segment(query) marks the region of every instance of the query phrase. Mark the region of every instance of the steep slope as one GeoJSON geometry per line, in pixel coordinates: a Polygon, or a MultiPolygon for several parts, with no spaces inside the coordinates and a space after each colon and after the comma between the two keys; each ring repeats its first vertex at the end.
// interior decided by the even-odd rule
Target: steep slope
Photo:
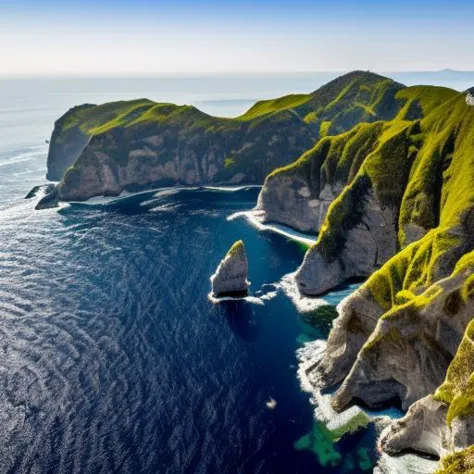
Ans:
{"type": "MultiPolygon", "coordinates": [[[[357,176],[331,206],[317,244],[307,254],[296,278],[304,292],[317,293],[343,281],[347,277],[368,275],[383,262],[374,260],[375,255],[380,259],[379,247],[388,260],[387,244],[393,254],[398,245],[403,246],[409,243],[406,230],[409,225],[417,226],[425,235],[392,258],[363,285],[342,307],[341,316],[331,335],[329,343],[335,358],[329,356],[322,371],[330,374],[329,383],[335,383],[346,377],[359,351],[375,328],[379,318],[385,313],[383,328],[387,328],[389,319],[394,321],[408,313],[419,313],[422,308],[421,302],[429,302],[430,298],[420,296],[438,281],[450,275],[459,259],[474,246],[474,215],[472,211],[474,200],[474,111],[467,108],[463,97],[459,95],[428,116],[420,125],[421,132],[414,135],[421,141],[416,156],[388,154],[382,158],[374,152],[366,159],[357,176]],[[404,175],[410,178],[406,181],[395,176],[390,168],[391,160],[400,172],[405,162],[412,166],[404,175]],[[378,216],[390,214],[392,220],[375,219],[378,211],[378,216]],[[385,172],[381,177],[374,173],[378,166],[385,172]],[[392,187],[400,187],[395,195],[392,187]],[[430,224],[437,226],[428,232],[430,224]],[[371,238],[363,241],[368,233],[371,238]],[[336,366],[337,374],[331,370],[336,366]]],[[[404,145],[405,151],[411,141],[415,125],[410,125],[403,133],[407,141],[404,145]]],[[[370,353],[380,342],[372,341],[370,353]]]]}
{"type": "MultiPolygon", "coordinates": [[[[409,132],[410,140],[406,139],[406,128],[415,120],[426,116],[440,105],[456,95],[455,91],[439,87],[425,86],[419,86],[399,90],[394,97],[403,105],[394,120],[388,123],[376,122],[372,124],[361,124],[344,134],[336,136],[329,136],[321,140],[297,161],[284,168],[276,170],[268,176],[259,198],[257,208],[263,212],[265,221],[282,223],[303,231],[320,231],[329,206],[342,191],[346,185],[353,181],[363,163],[367,160],[366,169],[373,168],[372,174],[378,171],[377,161],[383,160],[387,165],[387,170],[394,179],[401,179],[402,183],[394,182],[395,189],[403,185],[419,145],[417,124],[413,124],[409,132]]],[[[377,176],[370,179],[385,179],[380,172],[377,176]]],[[[417,229],[413,227],[410,231],[416,233],[417,229]]],[[[397,189],[391,194],[397,194],[397,189]]]]}
{"type": "Polygon", "coordinates": [[[153,186],[177,184],[192,185],[219,183],[262,183],[266,175],[277,167],[290,163],[307,150],[323,135],[340,133],[350,129],[357,123],[391,119],[404,108],[407,99],[397,99],[396,94],[405,87],[384,77],[371,73],[357,71],[340,77],[311,94],[292,96],[258,103],[242,116],[234,119],[212,117],[193,107],[159,104],[146,100],[105,104],[101,106],[82,106],[71,110],[57,122],[52,136],[48,161],[48,179],[62,179],[57,194],[60,200],[82,200],[97,195],[114,195],[125,190],[135,190],[153,186]]]}
{"type": "Polygon", "coordinates": [[[431,229],[440,226],[455,226],[461,218],[460,213],[469,207],[472,190],[472,149],[474,110],[466,105],[464,94],[458,95],[434,110],[421,121],[409,122],[397,119],[391,122],[378,140],[377,147],[366,156],[356,176],[331,205],[321,230],[317,243],[308,253],[297,275],[297,280],[302,291],[308,294],[319,294],[351,277],[367,276],[382,265],[399,248],[403,248],[424,235],[431,229]]]}
{"type": "MultiPolygon", "coordinates": [[[[460,473],[472,472],[461,468],[474,469],[472,452],[474,441],[474,414],[473,391],[474,365],[474,321],[471,321],[450,365],[444,382],[436,392],[425,397],[413,404],[404,418],[393,423],[383,431],[380,440],[380,447],[389,453],[396,454],[408,449],[415,449],[421,452],[446,457],[442,464],[442,472],[460,473]]],[[[469,304],[471,312],[474,306],[472,302],[473,295],[466,293],[467,287],[463,287],[461,295],[462,304],[469,304]]]]}
{"type": "MultiPolygon", "coordinates": [[[[372,275],[359,289],[341,303],[338,317],[334,322],[323,359],[309,369],[308,377],[321,388],[338,387],[332,402],[335,409],[341,410],[358,400],[373,408],[395,401],[404,409],[410,408],[405,418],[392,424],[381,436],[381,447],[392,454],[409,449],[442,456],[459,449],[468,448],[474,441],[473,351],[474,279],[474,110],[466,104],[465,94],[458,95],[433,108],[422,121],[408,122],[398,118],[381,133],[374,130],[378,144],[365,158],[354,176],[329,208],[317,244],[309,250],[296,277],[303,293],[318,294],[352,276],[372,275]]],[[[460,456],[446,458],[446,472],[455,472],[456,465],[465,465],[467,458],[460,456]]]]}
{"type": "Polygon", "coordinates": [[[47,164],[47,179],[54,181],[61,180],[69,166],[73,165],[77,158],[90,140],[91,136],[102,131],[105,124],[111,126],[124,126],[154,105],[152,101],[145,99],[138,100],[114,102],[98,106],[91,104],[86,104],[72,108],[64,115],[56,121],[50,143],[47,164]]]}

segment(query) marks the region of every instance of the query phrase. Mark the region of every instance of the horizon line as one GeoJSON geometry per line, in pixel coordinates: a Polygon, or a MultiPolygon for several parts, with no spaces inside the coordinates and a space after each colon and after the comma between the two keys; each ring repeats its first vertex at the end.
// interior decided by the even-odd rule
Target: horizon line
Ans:
{"type": "Polygon", "coordinates": [[[282,70],[266,71],[251,70],[247,71],[181,71],[147,72],[135,73],[131,72],[109,73],[52,73],[0,74],[0,80],[47,79],[87,79],[138,78],[180,77],[219,76],[274,75],[322,74],[337,74],[341,75],[356,71],[364,71],[382,75],[397,74],[417,74],[456,73],[474,73],[474,69],[470,70],[460,69],[446,68],[442,69],[408,70],[379,71],[370,69],[330,70],[302,70],[286,71],[282,70]]]}

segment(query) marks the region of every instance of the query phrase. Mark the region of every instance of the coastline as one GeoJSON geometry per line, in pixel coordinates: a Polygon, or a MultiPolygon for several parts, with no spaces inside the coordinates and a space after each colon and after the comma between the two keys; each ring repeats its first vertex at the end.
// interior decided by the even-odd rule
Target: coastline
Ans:
{"type": "Polygon", "coordinates": [[[263,186],[257,185],[232,185],[228,186],[174,186],[153,188],[135,192],[125,191],[116,196],[95,196],[83,201],[61,201],[60,204],[65,205],[75,204],[82,205],[106,205],[112,203],[118,202],[122,200],[142,195],[150,194],[151,197],[169,196],[184,191],[192,191],[205,190],[225,192],[236,192],[250,188],[260,188],[263,186]]]}
{"type": "Polygon", "coordinates": [[[263,222],[264,211],[252,209],[252,210],[234,213],[227,218],[229,220],[233,220],[241,217],[246,219],[251,225],[261,231],[268,230],[284,236],[307,246],[308,248],[315,244],[317,240],[317,236],[313,236],[299,232],[281,224],[267,224],[263,222]]]}
{"type": "MultiPolygon", "coordinates": [[[[390,408],[378,411],[368,410],[362,407],[355,405],[339,413],[334,410],[331,405],[332,393],[323,394],[317,387],[315,381],[308,375],[308,371],[320,361],[326,348],[326,340],[316,340],[305,343],[297,352],[299,362],[297,375],[301,386],[301,390],[310,394],[310,402],[314,407],[314,418],[323,423],[332,434],[335,442],[345,435],[354,433],[360,429],[363,429],[371,423],[375,424],[377,435],[393,420],[402,418],[405,414],[395,408],[390,408]]],[[[398,456],[392,456],[379,451],[380,457],[374,469],[374,474],[433,474],[439,465],[439,461],[427,458],[415,453],[409,453],[398,456]]]]}
{"type": "MultiPolygon", "coordinates": [[[[378,434],[391,420],[399,418],[404,415],[395,408],[378,412],[369,411],[357,406],[353,406],[341,413],[335,412],[330,405],[331,395],[321,393],[311,382],[306,372],[309,367],[315,364],[321,355],[326,341],[316,340],[304,344],[296,353],[299,361],[298,376],[302,391],[310,393],[310,402],[314,407],[314,418],[324,423],[328,430],[334,434],[334,443],[343,436],[364,428],[370,423],[375,423],[378,434]]],[[[313,298],[300,295],[294,280],[294,272],[283,276],[280,282],[272,284],[274,290],[263,294],[260,288],[255,294],[242,297],[214,297],[210,292],[207,299],[214,304],[227,301],[244,301],[251,304],[264,305],[266,300],[273,299],[282,290],[301,314],[313,311],[318,307],[327,304],[324,298],[313,298]]],[[[395,457],[382,453],[379,461],[373,472],[377,474],[433,474],[439,462],[424,458],[416,454],[409,454],[395,457]]],[[[261,186],[197,187],[178,186],[133,192],[124,192],[114,197],[101,197],[91,198],[86,201],[73,201],[61,204],[65,206],[72,204],[92,206],[109,204],[142,195],[149,195],[153,197],[168,196],[185,191],[207,190],[221,192],[237,192],[250,187],[258,188],[261,186]]],[[[318,237],[301,233],[283,225],[275,224],[263,224],[262,211],[252,209],[234,213],[227,217],[228,222],[243,217],[250,225],[259,231],[271,231],[308,247],[313,246],[318,237]]],[[[145,205],[145,201],[139,205],[145,205]]]]}

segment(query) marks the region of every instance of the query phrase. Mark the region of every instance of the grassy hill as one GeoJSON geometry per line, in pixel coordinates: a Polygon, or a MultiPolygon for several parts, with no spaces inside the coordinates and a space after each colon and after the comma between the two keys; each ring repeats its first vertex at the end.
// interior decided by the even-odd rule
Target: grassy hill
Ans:
{"type": "MultiPolygon", "coordinates": [[[[81,168],[80,155],[89,147],[94,148],[100,142],[120,141],[120,154],[117,161],[122,167],[127,161],[127,155],[132,151],[131,146],[139,143],[142,151],[147,138],[156,137],[155,144],[146,143],[148,160],[154,155],[156,165],[174,160],[180,161],[185,150],[191,150],[200,162],[204,155],[206,162],[211,154],[212,166],[218,171],[209,173],[208,169],[195,170],[200,184],[236,181],[248,183],[262,183],[268,173],[280,166],[290,163],[316,143],[321,137],[345,132],[358,123],[392,119],[404,108],[410,99],[396,96],[405,87],[389,79],[369,72],[356,71],[340,77],[309,94],[287,96],[272,100],[258,102],[242,116],[232,119],[211,116],[191,106],[156,103],[146,99],[142,99],[126,102],[115,102],[96,106],[86,105],[73,108],[56,122],[51,142],[48,160],[48,178],[61,181],[68,167],[76,166],[76,178],[81,168]]],[[[186,183],[187,178],[179,171],[175,177],[164,176],[162,181],[186,183]]],[[[420,117],[424,114],[421,108],[412,112],[420,117]]]]}

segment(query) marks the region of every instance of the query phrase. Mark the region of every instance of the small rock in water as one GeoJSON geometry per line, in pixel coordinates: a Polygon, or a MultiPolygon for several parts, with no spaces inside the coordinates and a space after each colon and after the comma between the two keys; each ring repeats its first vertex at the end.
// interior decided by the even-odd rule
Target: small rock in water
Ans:
{"type": "Polygon", "coordinates": [[[235,242],[217,268],[215,274],[211,276],[212,291],[215,296],[235,295],[236,296],[245,295],[250,284],[247,279],[248,275],[248,264],[247,257],[243,241],[235,242]]]}
{"type": "Polygon", "coordinates": [[[59,197],[58,188],[55,186],[53,190],[49,192],[41,199],[40,200],[35,207],[35,210],[48,209],[58,207],[58,203],[59,197]]]}
{"type": "Polygon", "coordinates": [[[276,400],[271,397],[270,398],[266,403],[267,408],[274,410],[275,408],[277,404],[276,400]]]}
{"type": "Polygon", "coordinates": [[[32,188],[25,197],[25,199],[29,199],[34,197],[38,195],[41,191],[46,195],[50,193],[55,189],[55,185],[53,184],[47,184],[43,185],[39,185],[32,188]]]}

